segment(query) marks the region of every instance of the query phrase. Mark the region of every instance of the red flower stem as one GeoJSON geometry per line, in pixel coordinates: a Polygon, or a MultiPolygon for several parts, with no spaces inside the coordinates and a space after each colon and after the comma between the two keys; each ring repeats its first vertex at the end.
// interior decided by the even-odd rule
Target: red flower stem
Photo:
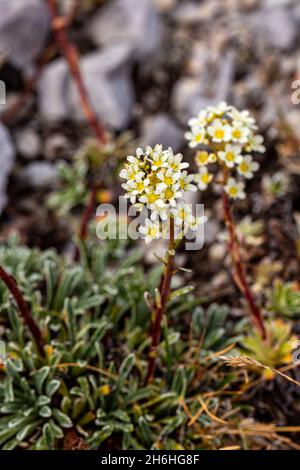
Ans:
{"type": "Polygon", "coordinates": [[[245,269],[242,262],[240,250],[240,244],[237,235],[234,221],[231,210],[228,196],[224,190],[223,191],[222,196],[225,221],[229,232],[229,248],[233,265],[233,277],[236,284],[245,298],[248,304],[251,316],[251,319],[254,326],[259,332],[262,338],[266,340],[266,331],[262,314],[255,301],[247,280],[245,269]]]}
{"type": "Polygon", "coordinates": [[[5,284],[11,293],[15,300],[19,309],[20,313],[23,318],[25,323],[30,331],[36,343],[38,349],[41,355],[44,356],[44,344],[41,332],[35,321],[32,316],[27,304],[24,299],[22,294],[18,287],[16,282],[14,278],[5,271],[3,267],[0,266],[0,278],[5,284]]]}
{"type": "Polygon", "coordinates": [[[107,142],[107,138],[105,129],[98,120],[97,116],[90,103],[87,91],[83,81],[79,64],[79,59],[77,50],[74,44],[69,41],[67,35],[69,20],[59,16],[57,6],[56,0],[47,0],[48,8],[52,18],[52,26],[59,49],[64,56],[69,66],[70,72],[77,87],[80,98],[83,111],[90,127],[101,144],[105,144],[107,142]]]}
{"type": "MultiPolygon", "coordinates": [[[[52,19],[52,26],[58,46],[62,54],[65,58],[69,66],[70,73],[77,88],[79,95],[83,112],[92,131],[100,144],[104,145],[109,141],[104,126],[100,123],[94,110],[90,102],[89,98],[82,76],[79,63],[79,59],[77,50],[74,44],[69,41],[67,33],[70,20],[59,16],[57,6],[56,0],[46,0],[52,19]]],[[[88,223],[91,218],[96,202],[97,191],[99,184],[95,183],[92,187],[90,193],[89,201],[83,215],[79,231],[79,236],[82,241],[86,238],[88,229],[88,223]]],[[[78,260],[79,256],[79,252],[77,248],[73,259],[78,260]]]]}
{"type": "Polygon", "coordinates": [[[171,217],[170,222],[170,235],[167,259],[161,284],[159,289],[160,295],[160,306],[154,310],[154,321],[152,329],[152,340],[148,363],[148,369],[145,381],[147,385],[153,378],[156,366],[157,350],[161,335],[161,327],[162,321],[170,295],[171,281],[174,270],[175,246],[174,221],[171,217]]]}

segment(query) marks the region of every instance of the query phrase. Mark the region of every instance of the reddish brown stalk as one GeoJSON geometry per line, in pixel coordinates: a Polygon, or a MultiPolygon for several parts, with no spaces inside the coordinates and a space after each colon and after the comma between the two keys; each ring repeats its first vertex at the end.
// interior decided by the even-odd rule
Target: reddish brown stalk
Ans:
{"type": "Polygon", "coordinates": [[[26,302],[25,301],[21,292],[18,287],[16,282],[14,278],[10,275],[0,266],[0,279],[4,282],[14,298],[16,302],[22,317],[23,317],[25,323],[28,327],[36,343],[38,349],[41,355],[44,356],[44,345],[40,329],[39,328],[34,320],[26,302]]]}
{"type": "Polygon", "coordinates": [[[52,27],[55,35],[56,41],[60,49],[61,53],[65,58],[69,66],[70,72],[78,90],[84,114],[90,127],[101,144],[105,144],[107,140],[106,132],[103,126],[99,122],[95,112],[92,107],[89,100],[88,94],[83,81],[79,64],[79,59],[77,49],[68,39],[67,35],[69,20],[59,16],[57,7],[56,0],[46,0],[52,19],[52,27]]]}
{"type": "Polygon", "coordinates": [[[263,339],[266,339],[266,331],[262,314],[260,310],[256,304],[247,280],[245,269],[242,262],[240,250],[240,244],[237,235],[234,221],[231,210],[228,196],[223,189],[222,197],[225,221],[229,232],[229,248],[232,259],[233,267],[233,276],[234,280],[241,292],[244,296],[248,304],[253,324],[258,330],[263,339]]]}
{"type": "Polygon", "coordinates": [[[168,300],[169,300],[170,294],[171,281],[174,270],[175,237],[174,232],[174,221],[171,217],[170,222],[170,236],[167,259],[161,284],[159,289],[160,293],[160,306],[154,310],[154,322],[152,328],[152,340],[148,363],[148,369],[145,381],[147,385],[152,379],[155,371],[157,354],[157,350],[161,335],[161,325],[163,317],[165,313],[168,300]]]}
{"type": "MultiPolygon", "coordinates": [[[[79,94],[83,112],[90,127],[100,144],[105,145],[108,140],[105,128],[102,125],[99,121],[95,112],[90,102],[89,98],[82,76],[79,64],[79,59],[77,49],[68,39],[68,27],[70,23],[70,18],[64,18],[59,16],[56,0],[46,0],[52,19],[52,25],[56,40],[62,54],[65,58],[69,66],[70,72],[79,94]]],[[[84,212],[79,232],[80,239],[85,239],[87,235],[88,223],[92,215],[92,213],[96,203],[96,197],[98,185],[94,184],[91,190],[88,204],[84,212]]],[[[78,248],[75,251],[74,259],[78,261],[79,255],[78,248]]]]}
{"type": "MultiPolygon", "coordinates": [[[[80,240],[85,240],[86,236],[87,238],[89,222],[92,216],[93,211],[95,206],[98,187],[98,185],[94,184],[91,189],[89,195],[88,202],[85,209],[81,223],[81,224],[79,232],[79,236],[80,240]]],[[[73,261],[79,261],[80,255],[80,253],[78,247],[76,246],[73,259],[75,260],[73,261]]]]}

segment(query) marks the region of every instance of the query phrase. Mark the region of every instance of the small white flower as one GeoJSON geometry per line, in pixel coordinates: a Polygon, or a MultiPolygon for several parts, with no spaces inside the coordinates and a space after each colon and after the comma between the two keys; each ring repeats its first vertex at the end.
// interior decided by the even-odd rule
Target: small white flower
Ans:
{"type": "Polygon", "coordinates": [[[229,142],[231,135],[231,129],[229,125],[225,123],[223,123],[221,119],[217,119],[213,121],[212,125],[208,127],[208,133],[211,137],[213,142],[218,143],[225,142],[229,142]]]}
{"type": "Polygon", "coordinates": [[[234,124],[243,125],[241,126],[247,127],[253,131],[257,129],[257,127],[255,123],[255,119],[251,116],[248,110],[246,110],[240,111],[233,107],[231,107],[229,114],[232,119],[234,124]]]}
{"type": "Polygon", "coordinates": [[[214,153],[210,153],[206,151],[199,151],[196,153],[195,160],[196,163],[199,167],[204,166],[217,161],[217,158],[215,154],[214,153]]]}
{"type": "Polygon", "coordinates": [[[178,154],[174,155],[173,151],[170,147],[166,152],[167,162],[168,167],[174,172],[178,172],[189,167],[189,164],[186,162],[182,162],[183,158],[183,154],[178,154]]]}
{"type": "Polygon", "coordinates": [[[180,228],[181,234],[186,234],[189,230],[193,231],[197,230],[199,226],[207,221],[207,217],[195,217],[192,212],[192,209],[190,205],[182,202],[175,209],[171,209],[171,213],[174,219],[175,226],[180,228]]]}
{"type": "Polygon", "coordinates": [[[120,173],[120,177],[127,181],[121,186],[126,190],[125,198],[129,198],[132,204],[140,210],[146,207],[150,212],[150,217],[149,221],[145,227],[140,230],[151,239],[151,230],[157,230],[157,222],[161,223],[160,232],[164,222],[168,220],[171,208],[176,208],[182,198],[185,191],[192,191],[197,189],[192,183],[193,179],[193,175],[189,175],[185,169],[189,167],[188,163],[183,161],[183,156],[180,154],[174,154],[172,148],[166,150],[160,145],[156,145],[154,149],[148,146],[145,151],[138,149],[135,156],[129,156],[127,159],[128,162],[120,173]]]}
{"type": "Polygon", "coordinates": [[[189,145],[192,149],[202,144],[206,144],[206,130],[205,128],[200,126],[195,126],[197,127],[193,127],[191,131],[186,133],[185,135],[186,139],[189,141],[189,145]]]}
{"type": "Polygon", "coordinates": [[[143,235],[144,238],[146,243],[148,243],[155,239],[159,239],[161,236],[161,231],[159,222],[154,222],[148,219],[146,219],[145,224],[144,226],[140,226],[139,228],[139,232],[143,235]]]}
{"type": "Polygon", "coordinates": [[[149,149],[148,151],[150,156],[151,166],[152,169],[155,170],[159,169],[163,167],[168,167],[168,163],[167,162],[168,158],[168,154],[162,150],[162,146],[161,145],[157,145],[154,149],[153,151],[149,152],[149,149]]]}
{"type": "Polygon", "coordinates": [[[151,217],[150,215],[151,220],[155,221],[159,219],[160,219],[164,222],[168,220],[169,214],[169,206],[165,202],[160,199],[158,199],[155,203],[149,204],[147,206],[151,212],[151,217]]]}
{"type": "Polygon", "coordinates": [[[157,178],[162,182],[157,184],[157,192],[161,192],[170,187],[174,186],[178,181],[181,175],[181,173],[179,172],[175,173],[174,174],[172,169],[168,167],[167,171],[163,171],[156,174],[157,178]]]}
{"type": "Polygon", "coordinates": [[[199,169],[199,173],[195,175],[194,180],[198,185],[198,187],[201,191],[206,190],[209,184],[212,180],[213,179],[213,175],[210,173],[209,173],[207,168],[206,167],[202,167],[199,169]]]}
{"type": "Polygon", "coordinates": [[[242,123],[238,122],[234,122],[231,128],[231,140],[236,143],[245,144],[247,143],[250,135],[250,131],[248,127],[244,126],[242,123]]]}
{"type": "Polygon", "coordinates": [[[188,121],[188,125],[191,127],[202,127],[206,125],[207,123],[207,118],[208,114],[206,110],[201,110],[196,118],[192,118],[188,121]]]}
{"type": "Polygon", "coordinates": [[[230,110],[230,106],[228,106],[226,102],[222,102],[215,106],[208,106],[208,114],[213,116],[216,117],[221,117],[225,114],[230,110]]]}
{"type": "Polygon", "coordinates": [[[225,150],[226,151],[222,151],[218,152],[218,156],[220,160],[224,161],[227,167],[229,168],[233,168],[236,164],[241,162],[242,160],[241,152],[241,148],[240,146],[226,145],[225,150]]]}
{"type": "Polygon", "coordinates": [[[138,175],[142,176],[144,173],[140,171],[139,170],[138,166],[134,165],[128,165],[123,169],[122,169],[119,176],[123,179],[130,180],[134,181],[137,176],[138,175]]]}
{"type": "Polygon", "coordinates": [[[128,186],[133,194],[134,195],[138,195],[143,193],[148,185],[151,183],[147,177],[146,179],[144,174],[137,173],[135,180],[129,180],[127,183],[128,186]]]}
{"type": "Polygon", "coordinates": [[[194,175],[190,175],[186,172],[188,171],[183,171],[178,181],[180,190],[184,191],[185,192],[190,191],[194,192],[197,190],[196,186],[191,183],[194,181],[194,175]]]}
{"type": "Polygon", "coordinates": [[[266,147],[263,145],[264,141],[264,140],[263,136],[259,135],[250,135],[248,141],[246,149],[247,152],[253,152],[263,153],[266,151],[266,147]]]}
{"type": "Polygon", "coordinates": [[[138,199],[144,204],[152,204],[158,201],[160,198],[159,194],[156,194],[155,191],[154,187],[150,186],[147,186],[145,189],[145,193],[138,199]]]}
{"type": "Polygon", "coordinates": [[[139,166],[141,164],[142,160],[145,155],[143,149],[141,148],[137,148],[136,152],[136,156],[128,156],[126,160],[132,164],[139,166]]]}
{"type": "Polygon", "coordinates": [[[180,191],[179,191],[177,186],[172,186],[174,187],[168,187],[164,192],[164,199],[170,206],[175,207],[176,205],[176,200],[182,197],[183,195],[184,194],[180,191]]]}
{"type": "Polygon", "coordinates": [[[254,178],[253,177],[255,172],[259,170],[259,165],[257,162],[253,161],[252,157],[250,156],[251,155],[243,157],[243,158],[239,164],[238,168],[237,169],[239,174],[243,176],[248,179],[254,178]]]}
{"type": "Polygon", "coordinates": [[[224,189],[227,194],[233,199],[245,199],[246,195],[244,190],[245,186],[246,185],[242,182],[238,182],[235,178],[229,178],[227,183],[224,189]]]}

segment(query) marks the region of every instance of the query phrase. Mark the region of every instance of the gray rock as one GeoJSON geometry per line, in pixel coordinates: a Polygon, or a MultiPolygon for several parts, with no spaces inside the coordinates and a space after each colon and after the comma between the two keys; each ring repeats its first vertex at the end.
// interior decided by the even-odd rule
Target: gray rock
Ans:
{"type": "Polygon", "coordinates": [[[154,0],[154,2],[158,9],[162,12],[168,12],[172,10],[175,6],[178,0],[154,0]]]}
{"type": "Polygon", "coordinates": [[[15,157],[15,150],[12,143],[10,135],[8,131],[5,126],[0,123],[0,216],[7,202],[6,188],[9,175],[12,169],[15,157]]]}
{"type": "Polygon", "coordinates": [[[112,0],[99,10],[99,13],[93,18],[88,26],[87,32],[96,44],[102,46],[110,46],[114,44],[124,44],[129,47],[135,60],[143,60],[153,56],[160,48],[163,38],[163,24],[157,9],[153,0],[112,0]]]}
{"type": "Polygon", "coordinates": [[[220,12],[220,2],[217,0],[206,0],[205,2],[201,2],[201,5],[190,0],[185,2],[179,2],[178,7],[174,11],[172,15],[173,19],[177,22],[185,26],[187,26],[199,23],[206,21],[212,21],[215,15],[220,12]]]}
{"type": "Polygon", "coordinates": [[[142,145],[147,145],[154,146],[157,144],[161,144],[165,148],[172,147],[175,152],[179,151],[182,146],[184,142],[183,131],[169,115],[165,113],[160,113],[153,116],[144,119],[143,124],[142,135],[140,140],[142,145]]]}
{"type": "MultiPolygon", "coordinates": [[[[122,129],[126,127],[129,121],[134,98],[134,93],[130,77],[130,50],[125,46],[121,45],[108,48],[103,51],[90,54],[82,59],[81,64],[82,74],[91,103],[100,120],[114,129],[122,129]]],[[[41,78],[38,89],[40,110],[43,117],[48,120],[54,120],[68,118],[83,119],[83,115],[77,88],[70,77],[68,67],[64,60],[60,59],[47,66],[41,78]]]]}
{"type": "Polygon", "coordinates": [[[72,113],[72,111],[69,94],[70,85],[71,81],[69,75],[69,70],[65,60],[63,59],[58,59],[45,67],[38,83],[38,95],[40,111],[44,118],[50,121],[68,118],[72,113]]]}
{"type": "Polygon", "coordinates": [[[178,118],[184,125],[189,118],[198,114],[200,110],[210,105],[215,105],[224,100],[227,100],[229,96],[233,79],[235,67],[235,54],[230,50],[220,62],[218,77],[212,81],[210,77],[206,76],[206,83],[203,79],[203,77],[182,77],[175,85],[172,98],[174,107],[178,118]]]}
{"type": "Polygon", "coordinates": [[[29,164],[19,173],[19,177],[23,184],[27,186],[31,187],[35,189],[49,189],[56,188],[58,184],[59,180],[57,171],[55,167],[51,164],[47,162],[34,162],[29,164]]]}
{"type": "Polygon", "coordinates": [[[208,218],[208,219],[205,225],[205,244],[210,245],[216,241],[217,237],[221,230],[220,224],[212,218],[208,218]]]}
{"type": "Polygon", "coordinates": [[[65,135],[58,133],[51,135],[46,139],[44,149],[44,153],[46,158],[50,160],[55,160],[59,158],[63,158],[69,155],[71,150],[71,143],[65,135]]]}
{"type": "Polygon", "coordinates": [[[43,49],[50,27],[50,20],[47,7],[44,1],[40,0],[1,0],[0,31],[0,48],[1,52],[8,56],[9,60],[16,66],[22,68],[30,67],[33,61],[43,49]]]}
{"type": "Polygon", "coordinates": [[[40,154],[42,149],[41,140],[38,134],[30,127],[26,127],[16,133],[15,137],[16,141],[16,145],[19,152],[23,157],[29,160],[35,159],[40,154]]]}
{"type": "Polygon", "coordinates": [[[274,7],[270,8],[267,8],[253,15],[251,19],[253,31],[257,34],[257,41],[261,38],[270,46],[284,51],[292,49],[298,36],[299,26],[295,16],[290,9],[282,7],[274,7]]]}

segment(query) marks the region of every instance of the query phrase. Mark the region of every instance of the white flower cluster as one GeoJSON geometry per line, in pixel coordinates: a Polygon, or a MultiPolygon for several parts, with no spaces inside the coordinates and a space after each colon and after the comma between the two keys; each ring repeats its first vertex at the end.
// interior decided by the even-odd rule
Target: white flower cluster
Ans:
{"type": "Polygon", "coordinates": [[[133,205],[141,210],[147,208],[150,212],[150,218],[147,218],[144,225],[139,228],[140,232],[145,238],[146,242],[163,237],[166,232],[166,228],[170,217],[173,218],[175,226],[184,226],[184,234],[188,229],[196,230],[199,222],[192,214],[191,208],[184,201],[184,194],[188,191],[197,191],[196,186],[192,184],[195,175],[189,175],[187,171],[189,164],[183,161],[183,156],[180,154],[174,154],[172,149],[163,150],[162,145],[156,145],[154,149],[148,146],[145,150],[138,148],[136,152],[136,156],[128,156],[125,168],[121,170],[120,177],[127,181],[122,186],[126,192],[125,197],[130,199],[130,201],[133,205]]]}
{"type": "MultiPolygon", "coordinates": [[[[257,128],[255,120],[248,111],[240,111],[233,107],[223,102],[215,107],[211,106],[200,112],[198,116],[189,121],[190,131],[185,134],[191,148],[201,147],[201,150],[197,152],[195,160],[199,168],[199,172],[195,179],[200,190],[205,190],[213,179],[213,174],[209,172],[207,165],[216,162],[228,172],[235,172],[239,175],[247,179],[253,178],[254,174],[259,168],[259,164],[255,162],[250,154],[252,152],[264,153],[263,136],[256,134],[257,128]]],[[[233,177],[229,177],[224,188],[228,195],[234,199],[241,199],[245,198],[245,194],[244,190],[245,186],[244,182],[239,182],[233,177]]]]}

